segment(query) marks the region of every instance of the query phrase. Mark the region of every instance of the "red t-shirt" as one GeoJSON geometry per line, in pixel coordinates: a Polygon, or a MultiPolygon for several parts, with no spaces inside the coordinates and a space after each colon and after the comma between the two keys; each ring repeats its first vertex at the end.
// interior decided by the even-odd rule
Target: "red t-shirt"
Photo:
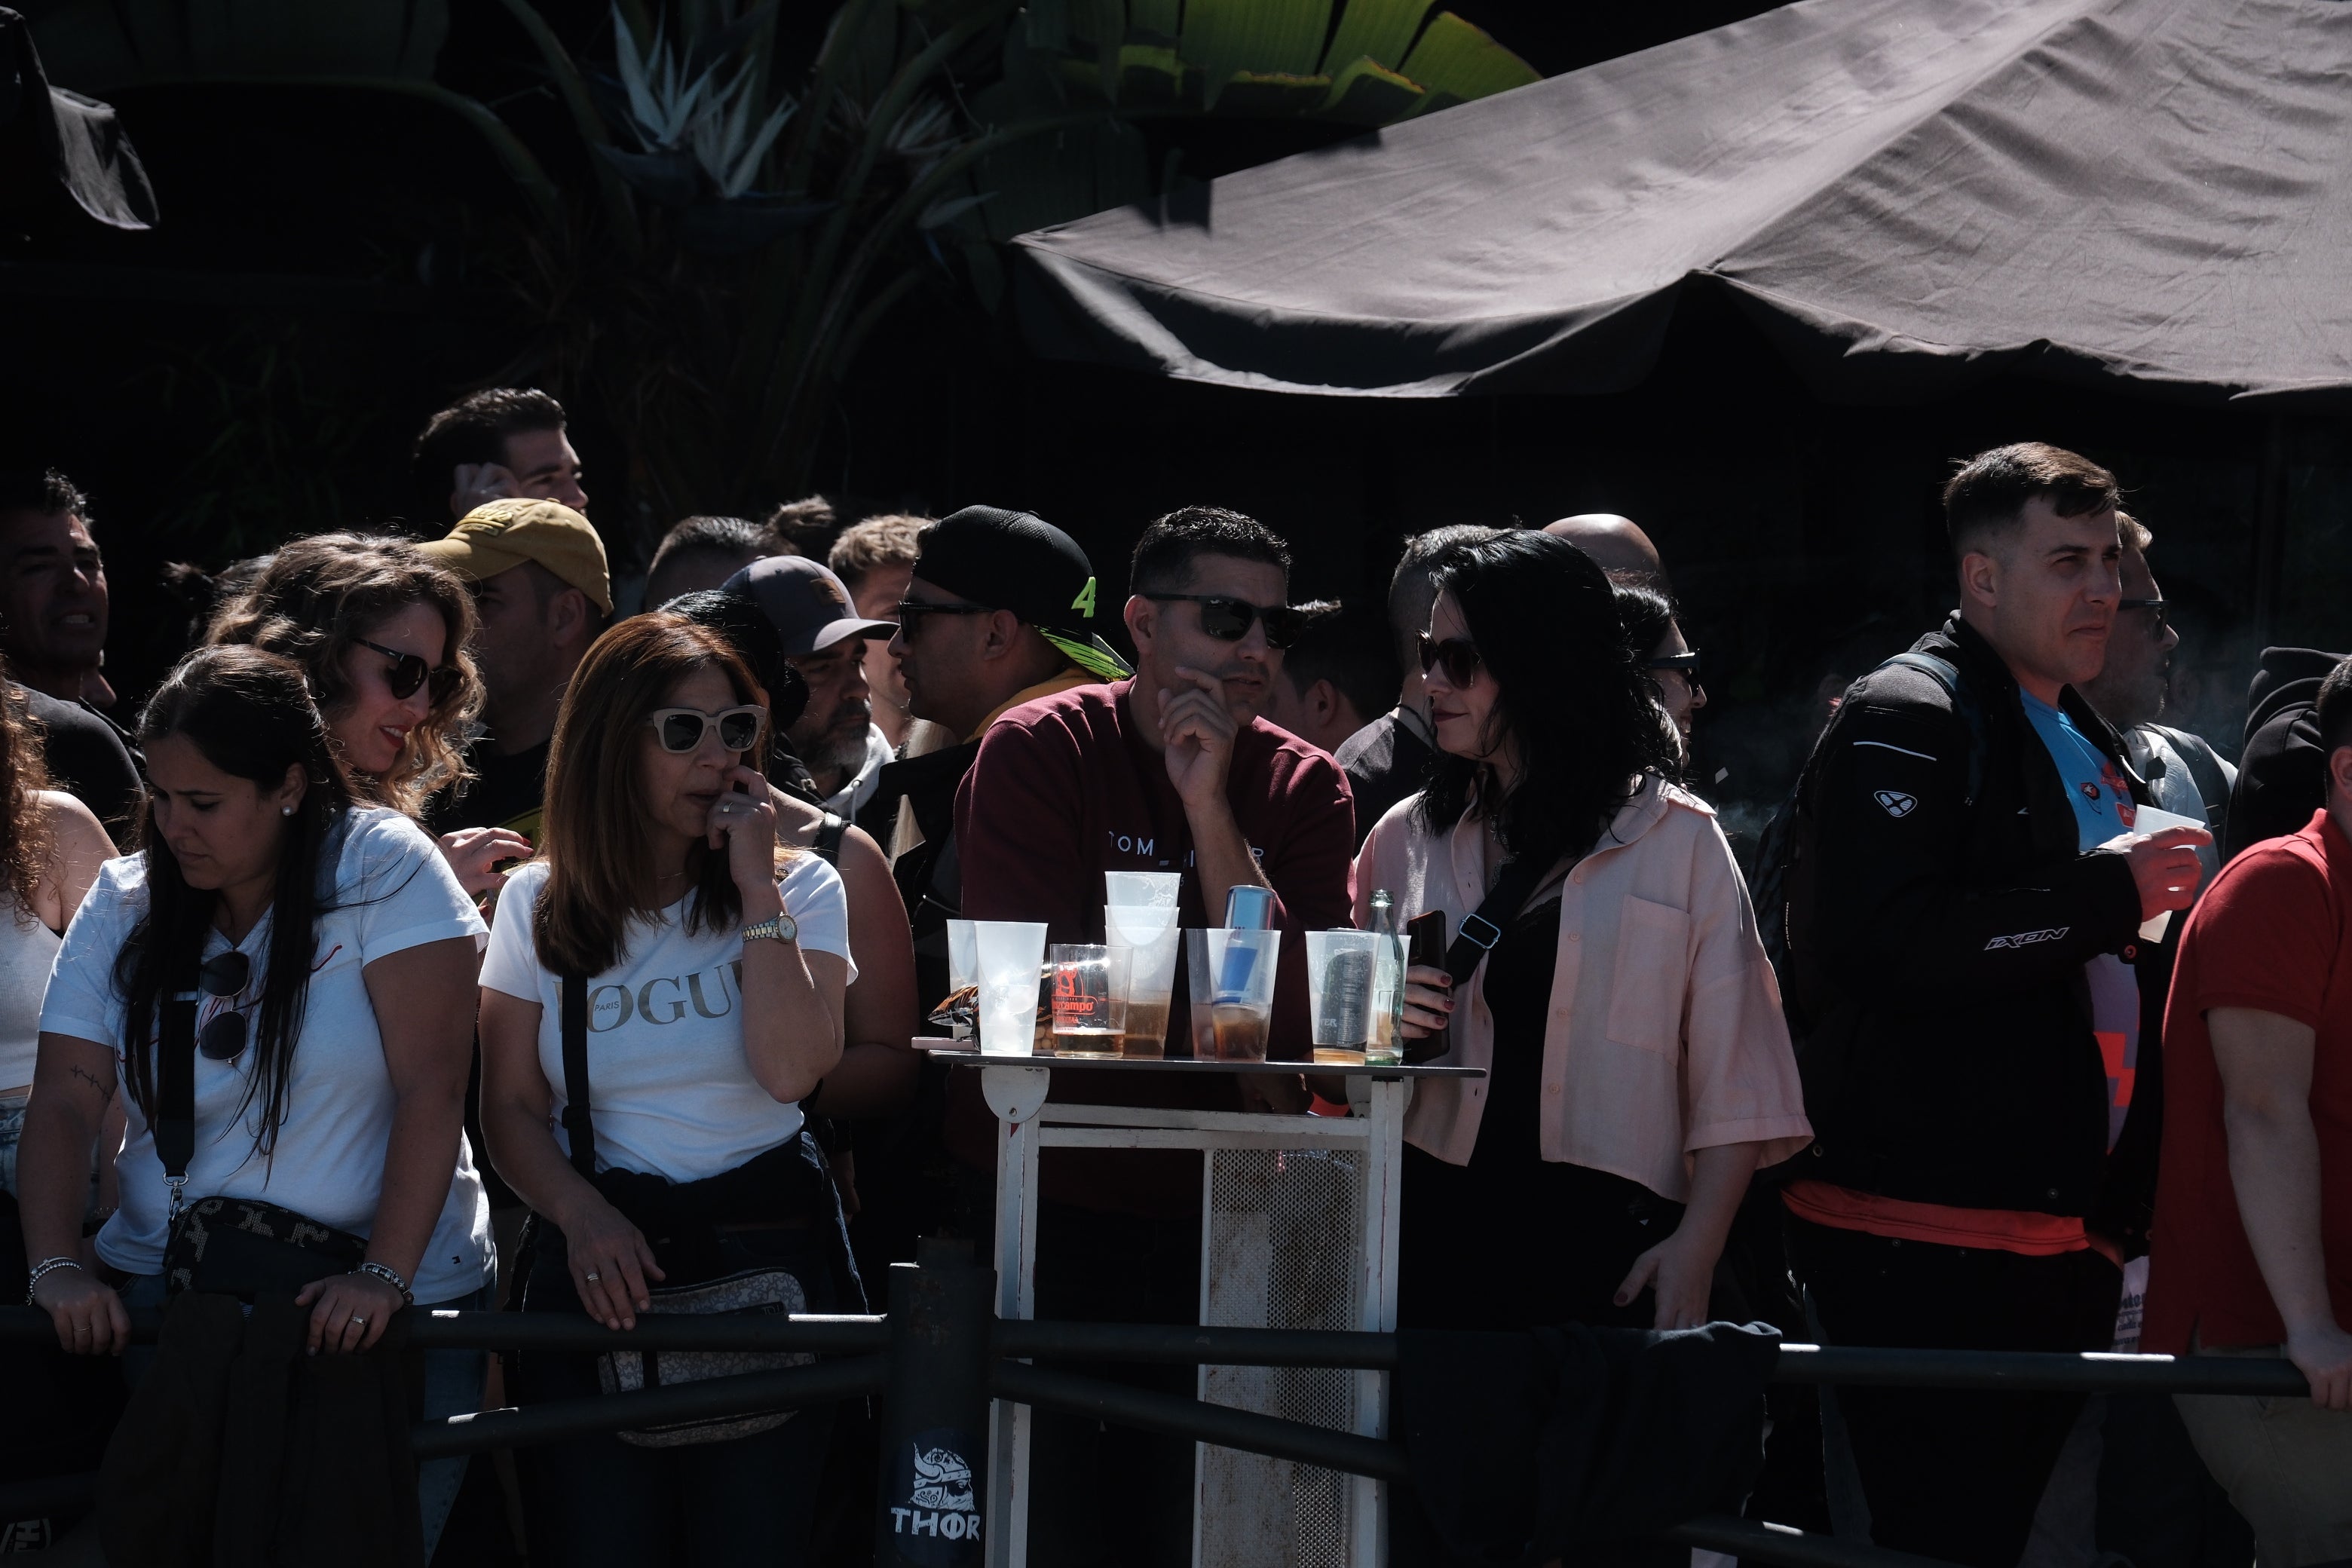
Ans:
{"type": "Polygon", "coordinates": [[[2165,1122],[2142,1348],[2150,1352],[2187,1354],[2193,1334],[2205,1345],[2230,1347],[2283,1343],[2286,1331],[2246,1238],[2229,1169],[2222,1093],[2205,1016],[2215,1007],[2253,1008],[2294,1019],[2315,1029],[2309,1105],[2319,1149],[2322,1247],[2330,1295],[2339,1324],[2352,1330],[2352,845],[2323,812],[2302,832],[2250,847],[2223,869],[2195,908],[2182,937],[2169,997],[2164,1037],[2165,1122]]]}
{"type": "MultiPolygon", "coordinates": [[[[1049,943],[1103,941],[1106,870],[1179,871],[1181,925],[1190,930],[1223,923],[1223,905],[1209,910],[1195,872],[1189,823],[1160,754],[1136,734],[1128,684],[1079,687],[1012,709],[992,724],[959,791],[956,813],[965,918],[1047,922],[1049,943]]],[[[1259,719],[1237,733],[1225,791],[1238,826],[1276,896],[1276,926],[1291,933],[1352,924],[1349,872],[1354,848],[1353,814],[1347,777],[1331,757],[1259,719]]],[[[1042,1160],[1040,1187],[1045,1197],[1114,1212],[1181,1215],[1199,1212],[1201,1179],[1198,1155],[1054,1149],[1042,1160]]],[[[1081,1102],[1238,1109],[1234,1080],[1057,1068],[1054,1097],[1081,1102]]],[[[1305,1061],[1311,1054],[1304,936],[1286,936],[1278,965],[1269,1057],[1305,1061]]],[[[994,1170],[994,1122],[977,1089],[977,1073],[957,1072],[950,1086],[946,1142],[957,1157],[983,1171],[994,1170]]],[[[1186,980],[1181,954],[1171,1013],[1169,1056],[1191,1055],[1186,980]]]]}

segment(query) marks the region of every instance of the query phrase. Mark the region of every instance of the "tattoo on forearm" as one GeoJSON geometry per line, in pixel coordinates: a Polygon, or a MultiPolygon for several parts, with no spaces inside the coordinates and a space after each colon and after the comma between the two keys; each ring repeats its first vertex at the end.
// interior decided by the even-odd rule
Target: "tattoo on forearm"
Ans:
{"type": "Polygon", "coordinates": [[[104,1082],[94,1073],[78,1065],[69,1066],[69,1076],[85,1081],[104,1098],[110,1098],[113,1091],[110,1086],[104,1082]]]}

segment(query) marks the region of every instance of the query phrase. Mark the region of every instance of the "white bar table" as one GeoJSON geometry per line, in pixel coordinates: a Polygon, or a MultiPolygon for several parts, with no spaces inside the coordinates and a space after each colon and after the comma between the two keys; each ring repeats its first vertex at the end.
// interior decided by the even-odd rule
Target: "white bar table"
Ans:
{"type": "MultiPolygon", "coordinates": [[[[1201,1151],[1203,1169],[1201,1322],[1395,1331],[1402,1120],[1413,1079],[1484,1077],[1475,1068],[1136,1058],[984,1056],[961,1043],[919,1038],[915,1046],[949,1063],[980,1068],[985,1100],[998,1119],[995,1258],[1001,1318],[1034,1319],[1039,1152],[1045,1147],[1201,1151]],[[1305,1074],[1347,1080],[1350,1114],[1345,1117],[1142,1108],[1054,1101],[1050,1093],[1055,1066],[1078,1070],[1220,1076],[1305,1074]]],[[[1282,1568],[1290,1563],[1378,1568],[1386,1559],[1385,1488],[1376,1481],[1197,1445],[1192,1560],[1197,1568],[1282,1568]]],[[[1276,1375],[1282,1369],[1201,1368],[1201,1398],[1387,1437],[1389,1377],[1375,1370],[1276,1375]]],[[[1031,1416],[1028,1406],[999,1401],[992,1409],[987,1568],[1025,1568],[1031,1416]]]]}

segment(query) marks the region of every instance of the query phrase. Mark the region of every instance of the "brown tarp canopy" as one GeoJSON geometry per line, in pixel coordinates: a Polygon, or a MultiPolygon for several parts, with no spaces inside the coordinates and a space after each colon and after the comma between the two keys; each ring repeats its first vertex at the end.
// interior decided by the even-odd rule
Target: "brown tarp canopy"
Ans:
{"type": "Polygon", "coordinates": [[[2221,399],[2352,389],[2352,5],[2337,0],[1806,0],[1760,16],[1220,179],[1148,208],[1121,209],[1021,237],[1024,327],[1041,352],[1226,385],[1344,395],[1611,392],[1638,384],[1653,366],[1683,289],[1727,289],[1819,393],[1840,401],[1926,398],[1999,369],[2221,399]]]}

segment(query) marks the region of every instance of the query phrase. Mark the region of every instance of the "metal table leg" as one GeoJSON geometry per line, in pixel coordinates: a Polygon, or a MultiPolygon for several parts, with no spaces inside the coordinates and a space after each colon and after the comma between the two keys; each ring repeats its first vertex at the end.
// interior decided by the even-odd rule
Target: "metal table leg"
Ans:
{"type": "MultiPolygon", "coordinates": [[[[983,1067],[982,1093],[999,1121],[994,1261],[1000,1319],[1034,1319],[1038,1137],[1035,1118],[1046,1097],[1051,1073],[1042,1067],[983,1067]]],[[[1025,1563],[1031,1412],[1027,1405],[993,1401],[990,1433],[992,1503],[985,1559],[988,1568],[1023,1568],[1025,1563]]]]}

